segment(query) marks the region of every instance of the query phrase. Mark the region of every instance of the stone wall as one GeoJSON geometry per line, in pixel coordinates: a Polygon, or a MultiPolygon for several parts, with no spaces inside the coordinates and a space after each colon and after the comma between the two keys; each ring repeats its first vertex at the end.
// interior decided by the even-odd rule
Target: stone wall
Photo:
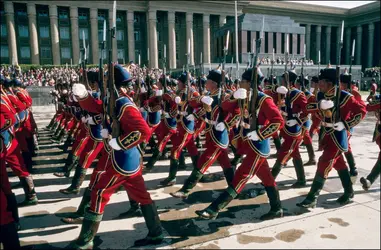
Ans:
{"type": "Polygon", "coordinates": [[[27,90],[31,96],[33,100],[33,107],[38,106],[54,106],[52,102],[53,101],[53,97],[50,95],[50,91],[54,90],[54,87],[47,87],[33,86],[29,86],[31,87],[27,87],[27,90]]]}

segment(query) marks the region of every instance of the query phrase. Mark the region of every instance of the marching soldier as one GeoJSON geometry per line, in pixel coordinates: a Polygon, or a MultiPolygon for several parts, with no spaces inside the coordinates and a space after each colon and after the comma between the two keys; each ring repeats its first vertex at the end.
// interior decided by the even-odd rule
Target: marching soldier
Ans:
{"type": "MultiPolygon", "coordinates": [[[[203,95],[195,100],[192,101],[192,106],[197,107],[199,111],[187,116],[187,120],[194,120],[202,117],[206,124],[206,149],[201,156],[191,174],[180,190],[170,194],[173,196],[179,198],[186,198],[191,190],[203,176],[210,166],[217,160],[218,160],[223,170],[228,185],[231,185],[232,179],[233,181],[234,172],[229,159],[227,149],[229,145],[229,137],[228,132],[231,127],[239,117],[239,107],[232,111],[234,119],[230,119],[229,123],[225,122],[228,116],[227,114],[231,110],[224,110],[222,101],[218,100],[222,96],[219,96],[219,91],[221,91],[221,84],[222,78],[220,70],[214,70],[209,72],[208,79],[206,83],[206,88],[209,93],[208,95],[203,95]],[[219,116],[224,116],[224,119],[223,119],[219,116]],[[222,105],[218,105],[221,101],[222,105]]],[[[228,102],[231,100],[225,100],[228,102]]]]}
{"type": "MultiPolygon", "coordinates": [[[[377,119],[373,139],[379,147],[379,149],[381,149],[381,126],[380,119],[381,105],[381,101],[380,103],[381,98],[380,94],[378,94],[373,96],[372,100],[366,107],[368,112],[375,112],[375,115],[377,119]]],[[[363,189],[367,191],[378,177],[380,176],[381,166],[381,152],[380,150],[378,157],[376,164],[374,166],[369,174],[366,178],[362,177],[360,179],[363,189]]]]}
{"type": "MultiPolygon", "coordinates": [[[[147,225],[149,232],[146,238],[135,241],[135,246],[143,246],[151,244],[160,244],[163,239],[163,235],[159,217],[155,205],[146,189],[142,175],[141,168],[141,156],[137,147],[143,141],[148,139],[150,135],[150,130],[147,124],[144,120],[129,94],[132,79],[127,71],[119,65],[114,65],[115,86],[118,91],[119,97],[116,101],[115,108],[117,120],[111,122],[120,122],[120,134],[115,138],[110,139],[105,143],[106,157],[107,157],[105,171],[101,171],[98,175],[91,193],[91,198],[90,207],[86,208],[80,234],[78,238],[70,244],[70,248],[91,248],[93,245],[93,240],[97,232],[103,216],[104,209],[113,193],[122,185],[128,188],[128,192],[134,200],[140,203],[141,209],[147,225]]],[[[75,94],[81,99],[87,98],[87,91],[83,88],[78,90],[75,94]]]]}
{"type": "Polygon", "coordinates": [[[290,70],[281,76],[283,83],[286,83],[285,77],[288,77],[291,88],[287,89],[284,85],[277,88],[277,92],[286,96],[283,102],[284,102],[281,108],[281,114],[285,117],[286,121],[285,125],[281,131],[281,135],[284,140],[277,155],[277,159],[272,169],[272,174],[276,180],[276,178],[282,169],[292,157],[297,177],[297,181],[291,187],[296,188],[304,187],[306,184],[303,162],[299,151],[299,147],[303,138],[303,125],[306,121],[308,119],[306,109],[307,100],[303,92],[295,88],[295,83],[297,79],[297,75],[294,71],[290,70]]]}
{"type": "Polygon", "coordinates": [[[340,98],[335,107],[333,100],[338,98],[335,94],[336,69],[332,68],[327,68],[322,70],[319,76],[319,91],[316,103],[310,103],[306,109],[310,112],[319,112],[323,118],[321,128],[323,130],[322,139],[322,147],[323,151],[322,155],[319,159],[316,173],[310,190],[307,196],[302,202],[297,204],[297,206],[308,208],[316,207],[317,199],[332,168],[337,170],[344,189],[344,194],[336,200],[341,205],[349,203],[354,195],[352,184],[349,172],[344,160],[342,153],[348,151],[348,131],[359,123],[364,117],[366,113],[366,108],[355,99],[353,95],[345,91],[340,90],[338,94],[340,98]],[[339,112],[340,117],[335,117],[337,112],[339,112]],[[339,105],[339,109],[336,108],[339,105]]]}
{"type": "Polygon", "coordinates": [[[216,199],[205,209],[196,212],[201,218],[210,219],[216,218],[219,212],[225,207],[239,194],[250,179],[256,175],[261,179],[270,201],[271,210],[266,214],[261,216],[261,220],[271,219],[283,216],[279,195],[274,178],[271,174],[268,163],[266,158],[269,156],[270,150],[269,138],[283,126],[284,122],[282,117],[277,107],[271,98],[262,92],[258,92],[256,103],[257,110],[253,112],[256,116],[259,127],[257,131],[250,131],[250,115],[248,109],[251,96],[248,92],[250,89],[250,83],[252,76],[252,69],[244,71],[240,86],[242,87],[235,92],[233,101],[223,103],[231,108],[240,107],[240,133],[239,146],[243,151],[246,156],[235,174],[231,185],[216,199]]]}

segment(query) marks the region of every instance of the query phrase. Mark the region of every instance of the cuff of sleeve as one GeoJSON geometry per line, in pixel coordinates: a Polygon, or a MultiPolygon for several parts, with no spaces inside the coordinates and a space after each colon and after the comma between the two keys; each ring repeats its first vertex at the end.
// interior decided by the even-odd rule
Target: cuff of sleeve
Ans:
{"type": "Polygon", "coordinates": [[[223,122],[225,126],[228,131],[230,130],[230,128],[229,124],[225,121],[223,122]]]}
{"type": "Polygon", "coordinates": [[[304,125],[303,124],[303,122],[299,117],[295,117],[296,122],[297,121],[300,126],[304,125]]]}
{"type": "Polygon", "coordinates": [[[266,138],[265,139],[261,132],[261,130],[258,130],[257,132],[258,138],[259,136],[260,141],[267,139],[266,138]]]}
{"type": "Polygon", "coordinates": [[[347,131],[349,131],[351,128],[349,124],[345,121],[343,121],[343,123],[347,131]]]}
{"type": "Polygon", "coordinates": [[[119,145],[123,150],[127,150],[133,146],[136,142],[140,140],[141,134],[139,131],[134,131],[132,132],[126,136],[122,138],[120,135],[117,139],[118,146],[119,145]]]}

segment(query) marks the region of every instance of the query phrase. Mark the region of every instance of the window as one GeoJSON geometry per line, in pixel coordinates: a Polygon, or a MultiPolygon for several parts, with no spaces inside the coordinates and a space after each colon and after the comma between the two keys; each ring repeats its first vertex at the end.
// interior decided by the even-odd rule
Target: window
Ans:
{"type": "Polygon", "coordinates": [[[80,32],[79,35],[80,40],[84,39],[83,38],[83,33],[85,36],[85,40],[88,40],[88,28],[80,28],[79,31],[80,32]]]}
{"type": "Polygon", "coordinates": [[[139,15],[135,14],[134,15],[134,23],[139,23],[140,22],[140,18],[139,15]]]}
{"type": "Polygon", "coordinates": [[[71,57],[71,49],[68,47],[65,47],[61,48],[61,57],[64,59],[70,59],[71,57]]]}
{"type": "Polygon", "coordinates": [[[49,27],[47,26],[41,26],[39,27],[40,33],[40,37],[43,38],[49,38],[49,27]]]}
{"type": "Polygon", "coordinates": [[[48,17],[48,11],[46,10],[41,10],[39,11],[38,12],[38,16],[41,17],[48,17]]]}
{"type": "MultiPolygon", "coordinates": [[[[98,40],[99,42],[103,42],[103,28],[102,30],[98,30],[98,40]]],[[[107,39],[107,30],[106,32],[106,41],[107,39]]]]}
{"type": "Polygon", "coordinates": [[[9,57],[9,53],[8,46],[6,45],[1,45],[1,57],[9,57]]]}
{"type": "Polygon", "coordinates": [[[104,21],[105,19],[105,14],[103,13],[98,13],[98,21],[104,21]]]}
{"type": "Polygon", "coordinates": [[[176,60],[179,60],[179,54],[177,50],[176,53],[176,60]]]}
{"type": "Polygon", "coordinates": [[[160,24],[161,23],[161,19],[160,16],[157,16],[157,23],[160,24]]]}
{"type": "Polygon", "coordinates": [[[123,20],[123,16],[124,15],[121,14],[117,15],[116,20],[118,22],[122,22],[123,20]]]}
{"type": "Polygon", "coordinates": [[[41,58],[50,58],[51,56],[51,48],[49,47],[41,47],[41,52],[40,50],[41,56],[41,58]]]}
{"type": "Polygon", "coordinates": [[[140,41],[140,31],[134,31],[134,40],[136,41],[140,41]]]}
{"type": "Polygon", "coordinates": [[[25,10],[17,10],[16,12],[17,16],[27,16],[27,14],[25,10]]]}
{"type": "Polygon", "coordinates": [[[161,34],[158,30],[157,32],[157,37],[158,41],[161,41],[161,34]]]}
{"type": "Polygon", "coordinates": [[[79,20],[87,20],[88,18],[88,17],[87,13],[83,12],[79,12],[78,16],[79,20]]]}
{"type": "Polygon", "coordinates": [[[124,49],[118,49],[118,55],[117,53],[118,59],[124,59],[124,49]]]}
{"type": "Polygon", "coordinates": [[[162,51],[160,49],[158,52],[158,59],[162,59],[162,51]]]}
{"type": "Polygon", "coordinates": [[[70,34],[69,27],[60,27],[60,31],[59,29],[60,35],[60,39],[68,39],[70,38],[70,34]]]}
{"type": "Polygon", "coordinates": [[[123,41],[124,39],[124,31],[122,30],[117,30],[117,36],[116,34],[117,40],[118,41],[123,41]]]}
{"type": "Polygon", "coordinates": [[[175,16],[175,23],[178,24],[179,22],[178,16],[175,16]]]}
{"type": "Polygon", "coordinates": [[[1,35],[2,37],[6,37],[7,35],[7,29],[6,24],[2,23],[1,26],[1,35]]]}
{"type": "Polygon", "coordinates": [[[30,47],[21,47],[20,50],[21,58],[30,58],[30,47]]]}
{"type": "Polygon", "coordinates": [[[175,33],[175,38],[177,43],[179,40],[178,33],[175,33]]]}
{"type": "Polygon", "coordinates": [[[59,19],[68,19],[69,18],[68,13],[67,11],[63,10],[62,9],[59,13],[59,19]]]}
{"type": "Polygon", "coordinates": [[[29,36],[29,34],[28,27],[24,25],[19,25],[18,28],[19,35],[20,37],[24,37],[24,38],[29,36]]]}

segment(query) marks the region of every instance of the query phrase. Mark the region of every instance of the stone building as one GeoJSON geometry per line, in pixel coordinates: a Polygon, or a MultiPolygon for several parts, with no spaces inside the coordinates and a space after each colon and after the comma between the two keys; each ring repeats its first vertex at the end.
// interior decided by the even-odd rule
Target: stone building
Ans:
{"type": "MultiPolygon", "coordinates": [[[[118,49],[113,51],[113,60],[121,62],[136,61],[141,54],[141,63],[155,67],[163,66],[164,48],[166,44],[167,68],[182,68],[186,60],[187,41],[191,41],[190,58],[191,64],[199,64],[201,60],[204,64],[218,63],[221,57],[224,38],[220,33],[229,28],[234,33],[234,13],[234,1],[117,1],[117,31],[114,45],[118,49]]],[[[112,18],[112,1],[4,1],[0,3],[1,19],[1,63],[38,64],[78,64],[83,34],[90,49],[89,63],[98,63],[101,52],[104,19],[108,28],[112,18]]],[[[349,64],[352,40],[356,38],[355,64],[365,67],[379,65],[380,55],[380,2],[375,2],[351,9],[317,6],[290,2],[270,1],[238,1],[238,12],[244,20],[246,14],[257,14],[253,16],[266,16],[265,35],[261,53],[272,53],[273,47],[277,54],[284,53],[285,37],[290,36],[290,52],[297,57],[304,53],[302,44],[306,43],[306,57],[317,61],[317,53],[321,50],[321,63],[336,62],[337,44],[340,34],[341,21],[345,19],[345,30],[342,63],[349,64]],[[276,25],[284,21],[283,25],[276,25]]],[[[247,32],[239,32],[240,63],[245,60],[245,56],[250,50],[252,37],[258,35],[258,29],[247,32]]],[[[230,61],[234,54],[235,37],[233,34],[230,47],[230,61]]],[[[261,27],[261,23],[255,23],[256,27],[261,27]]],[[[103,51],[104,59],[108,52],[103,51]]]]}

